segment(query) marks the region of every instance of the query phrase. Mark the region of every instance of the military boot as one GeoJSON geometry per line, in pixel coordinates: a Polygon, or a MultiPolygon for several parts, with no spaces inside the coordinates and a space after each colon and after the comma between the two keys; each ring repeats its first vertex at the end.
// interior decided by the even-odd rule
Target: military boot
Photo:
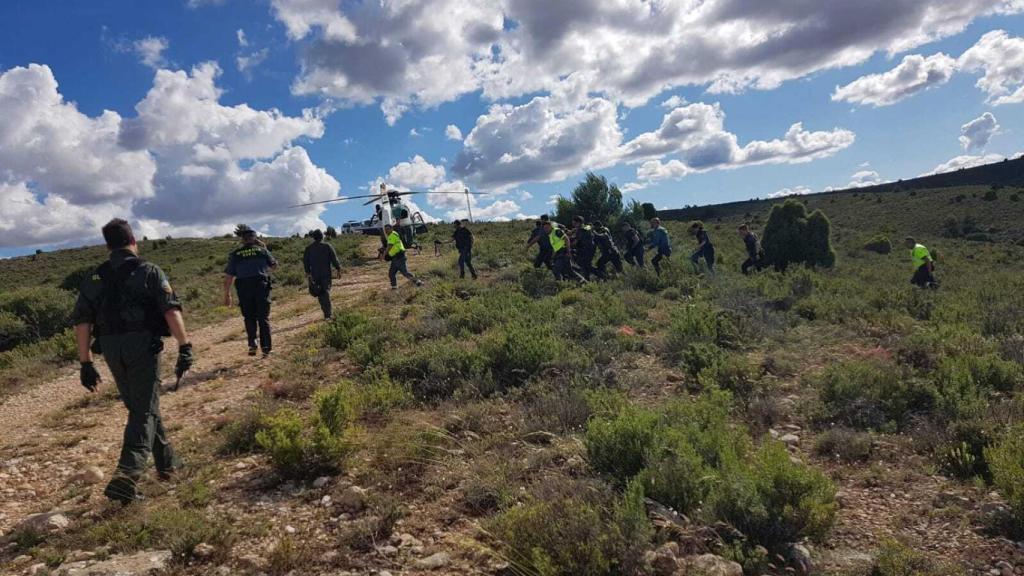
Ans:
{"type": "Polygon", "coordinates": [[[126,505],[143,498],[138,489],[137,479],[120,471],[115,473],[113,477],[104,490],[104,495],[109,499],[126,505]]]}

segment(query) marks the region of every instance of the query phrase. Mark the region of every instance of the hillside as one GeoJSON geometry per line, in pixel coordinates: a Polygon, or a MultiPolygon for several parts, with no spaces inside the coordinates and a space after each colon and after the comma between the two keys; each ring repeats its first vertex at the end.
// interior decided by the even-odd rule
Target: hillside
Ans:
{"type": "MultiPolygon", "coordinates": [[[[106,503],[93,467],[110,477],[125,412],[106,385],[96,397],[81,392],[74,367],[64,363],[20,385],[0,401],[0,531],[8,542],[0,551],[0,573],[114,573],[131,562],[158,565],[163,574],[448,574],[543,575],[820,574],[870,575],[1024,574],[1024,344],[1024,246],[1019,246],[1021,205],[1007,188],[985,201],[986,188],[880,194],[855,192],[801,198],[832,218],[836,268],[739,275],[742,247],[734,227],[749,219],[760,229],[771,203],[718,207],[703,218],[718,249],[720,268],[716,277],[691,272],[685,220],[668,222],[676,250],[662,278],[636,269],[608,282],[573,287],[532,269],[523,246],[532,225],[526,222],[474,225],[479,282],[458,279],[452,247],[411,256],[410,268],[427,286],[388,291],[385,264],[372,261],[375,239],[345,239],[349,264],[334,291],[338,313],[333,323],[318,321],[315,301],[287,281],[275,299],[276,355],[264,361],[245,357],[240,318],[214,305],[225,241],[173,241],[183,258],[161,246],[150,257],[172,267],[179,290],[213,291],[195,318],[197,365],[181,391],[162,396],[164,420],[190,468],[172,483],[145,480],[146,501],[124,508],[106,503]],[[911,232],[936,252],[941,290],[924,292],[909,286],[910,264],[903,248],[884,255],[863,249],[866,241],[882,234],[896,241],[911,232]],[[23,523],[29,513],[59,512],[59,523],[23,523]],[[958,222],[957,236],[943,236],[944,219],[958,222]]],[[[0,263],[13,288],[36,290],[81,266],[90,249],[0,263]]],[[[291,274],[302,240],[272,240],[291,274]]],[[[447,239],[449,231],[435,226],[422,242],[447,239]]]]}
{"type": "MultiPolygon", "coordinates": [[[[974,222],[967,234],[975,234],[975,241],[1003,240],[1018,242],[1024,240],[1024,225],[1021,221],[1024,210],[1024,157],[965,170],[874,186],[806,195],[799,198],[811,208],[821,208],[826,211],[835,226],[855,234],[886,230],[919,235],[948,236],[952,219],[959,225],[966,219],[974,222]]],[[[658,211],[663,219],[715,221],[719,218],[746,218],[765,217],[773,204],[778,203],[779,199],[754,200],[658,211]]]]}

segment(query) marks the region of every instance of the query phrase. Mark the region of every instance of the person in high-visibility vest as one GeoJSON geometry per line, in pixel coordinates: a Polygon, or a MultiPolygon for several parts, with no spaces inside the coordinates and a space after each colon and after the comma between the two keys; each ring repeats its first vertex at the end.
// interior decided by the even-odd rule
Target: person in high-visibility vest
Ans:
{"type": "Polygon", "coordinates": [[[545,221],[543,225],[544,231],[548,238],[552,248],[552,270],[556,280],[574,280],[578,282],[585,282],[585,279],[573,270],[570,256],[571,250],[571,241],[569,236],[563,229],[554,227],[550,221],[545,221]]]}
{"type": "Polygon", "coordinates": [[[594,241],[594,231],[592,225],[586,223],[582,216],[577,215],[572,218],[572,228],[571,241],[572,253],[576,264],[585,279],[589,281],[592,275],[596,275],[596,271],[593,265],[593,260],[595,255],[596,249],[594,241]]]}
{"type": "Polygon", "coordinates": [[[914,271],[911,281],[911,283],[922,288],[938,288],[938,284],[934,276],[934,261],[928,249],[923,245],[919,243],[912,237],[905,238],[905,245],[911,252],[911,258],[914,271]]]}
{"type": "Polygon", "coordinates": [[[397,275],[400,274],[407,278],[416,286],[422,286],[423,282],[408,271],[407,264],[406,249],[401,237],[391,224],[387,224],[384,228],[387,244],[386,248],[383,253],[382,257],[390,262],[389,273],[388,271],[391,289],[397,289],[397,275]]]}

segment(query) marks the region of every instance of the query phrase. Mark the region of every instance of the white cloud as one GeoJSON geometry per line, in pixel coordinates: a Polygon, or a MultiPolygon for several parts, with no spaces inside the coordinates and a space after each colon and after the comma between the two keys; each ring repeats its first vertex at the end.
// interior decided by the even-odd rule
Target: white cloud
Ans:
{"type": "Polygon", "coordinates": [[[988,144],[993,136],[999,131],[1000,127],[995,117],[990,112],[985,112],[981,117],[976,118],[965,124],[961,128],[961,135],[959,138],[960,145],[966,150],[979,149],[984,149],[988,144]]]}
{"type": "Polygon", "coordinates": [[[894,55],[960,32],[978,18],[998,13],[1017,13],[1024,10],[1021,0],[862,0],[856,3],[783,0],[767,3],[750,0],[664,1],[606,0],[518,0],[510,3],[487,0],[387,0],[349,3],[336,0],[272,0],[275,13],[292,39],[305,39],[301,72],[292,89],[299,94],[316,94],[352,103],[380,102],[390,122],[411,106],[431,107],[479,90],[491,101],[554,90],[563,77],[588,70],[586,92],[619,104],[637,107],[663,91],[683,86],[706,86],[713,92],[736,92],[749,88],[768,89],[818,71],[858,65],[880,51],[894,55]]]}
{"type": "Polygon", "coordinates": [[[265,61],[269,54],[269,49],[265,48],[253,52],[240,54],[236,58],[236,66],[239,71],[248,78],[251,74],[253,70],[265,61]]]}
{"type": "Polygon", "coordinates": [[[409,136],[412,137],[417,137],[422,136],[416,128],[412,128],[409,132],[409,136]]]}
{"type": "Polygon", "coordinates": [[[957,61],[945,54],[939,53],[931,56],[907,55],[898,66],[884,73],[864,76],[842,87],[837,87],[832,96],[832,101],[846,101],[858,104],[866,104],[878,107],[891,105],[917,93],[947,83],[956,71],[957,61]]]}
{"type": "Polygon", "coordinates": [[[1005,157],[1003,155],[991,153],[983,155],[963,155],[957,156],[939,165],[935,169],[920,176],[926,176],[956,171],[962,169],[970,168],[1002,161],[1005,157]]]}
{"type": "Polygon", "coordinates": [[[611,164],[622,137],[617,121],[615,104],[601,98],[586,98],[571,90],[549,96],[539,96],[522,105],[493,105],[486,114],[479,117],[473,130],[465,137],[463,149],[454,160],[452,172],[484,190],[504,190],[525,182],[552,181],[560,180],[585,169],[597,169],[611,164]]]}
{"type": "Polygon", "coordinates": [[[278,234],[301,231],[319,223],[320,207],[281,212],[289,205],[336,197],[339,183],[312,163],[304,149],[293,144],[299,137],[319,138],[324,126],[316,116],[288,117],[275,110],[257,111],[246,105],[224,106],[218,102],[221,92],[214,82],[220,70],[214,64],[203,64],[188,72],[157,71],[152,89],[136,107],[137,117],[125,119],[110,111],[91,119],[64,101],[48,66],[15,68],[0,74],[0,162],[1,193],[18,207],[0,214],[0,245],[53,244],[95,236],[97,225],[115,215],[131,220],[154,236],[180,231],[222,233],[240,219],[278,234]]]}
{"type": "Polygon", "coordinates": [[[997,105],[1024,102],[1024,37],[1010,37],[1004,30],[995,30],[986,34],[960,57],[959,64],[964,71],[971,72],[982,71],[983,75],[977,82],[977,87],[987,93],[992,104],[997,105]]]}
{"type": "Polygon", "coordinates": [[[432,187],[440,183],[444,180],[446,172],[444,167],[432,165],[421,156],[415,155],[410,161],[397,164],[388,171],[387,180],[389,184],[402,188],[417,189],[424,189],[432,187]]]}
{"type": "Polygon", "coordinates": [[[533,194],[527,191],[524,190],[519,192],[519,197],[520,201],[524,201],[523,202],[531,200],[533,198],[533,194]]]}
{"type": "Polygon", "coordinates": [[[813,190],[806,186],[797,186],[792,188],[783,188],[775,192],[768,194],[767,198],[771,199],[782,198],[792,196],[813,194],[813,190]]]}
{"type": "Polygon", "coordinates": [[[463,135],[460,129],[456,125],[450,124],[446,126],[445,134],[447,139],[459,141],[463,140],[463,135]]]}
{"type": "Polygon", "coordinates": [[[236,30],[236,38],[239,46],[245,48],[243,47],[248,47],[249,43],[244,29],[240,28],[236,30]]]}
{"type": "Polygon", "coordinates": [[[155,69],[168,65],[163,53],[170,47],[167,38],[150,36],[136,41],[132,45],[132,49],[140,59],[141,63],[148,67],[155,69]]]}
{"type": "Polygon", "coordinates": [[[673,109],[681,107],[687,105],[687,100],[679,95],[674,95],[664,100],[660,105],[661,107],[669,109],[673,109]]]}
{"type": "Polygon", "coordinates": [[[692,173],[757,164],[800,163],[831,156],[848,147],[855,141],[853,132],[837,128],[830,131],[807,132],[800,123],[793,124],[782,138],[768,141],[752,141],[741,147],[736,135],[724,129],[725,115],[718,104],[693,103],[667,112],[657,130],[645,133],[622,145],[617,157],[628,162],[642,162],[637,171],[637,179],[648,182],[669,179],[678,179],[692,173]],[[666,161],[661,161],[665,156],[676,156],[666,161]]]}
{"type": "Polygon", "coordinates": [[[876,185],[882,183],[882,180],[878,172],[871,170],[861,170],[851,175],[851,181],[847,184],[846,188],[858,188],[876,185]]]}

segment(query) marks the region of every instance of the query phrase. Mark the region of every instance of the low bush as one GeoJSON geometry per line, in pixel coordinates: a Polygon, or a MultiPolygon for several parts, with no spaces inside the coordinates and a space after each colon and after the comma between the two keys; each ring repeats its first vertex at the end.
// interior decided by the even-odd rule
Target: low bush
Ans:
{"type": "Polygon", "coordinates": [[[323,339],[326,345],[339,350],[345,350],[362,334],[362,330],[369,322],[367,318],[360,313],[345,310],[335,313],[333,319],[325,326],[323,339]]]}
{"type": "Polygon", "coordinates": [[[957,573],[949,567],[938,563],[926,554],[917,552],[903,544],[893,540],[889,540],[884,543],[869,572],[869,576],[951,576],[957,573]]]}
{"type": "Polygon", "coordinates": [[[485,371],[488,364],[488,357],[477,349],[450,338],[420,343],[416,348],[391,352],[386,355],[383,362],[391,379],[408,388],[417,400],[428,402],[443,400],[453,395],[457,390],[476,384],[485,371]]]}
{"type": "Polygon", "coordinates": [[[819,436],[816,440],[814,447],[815,453],[823,457],[834,458],[847,463],[867,461],[870,457],[873,449],[873,440],[871,434],[847,428],[832,428],[819,436]]]}
{"type": "Polygon", "coordinates": [[[555,295],[560,291],[560,284],[554,278],[551,272],[544,267],[539,268],[525,268],[518,278],[522,292],[531,297],[536,298],[555,295]]]}
{"type": "Polygon", "coordinates": [[[701,370],[697,375],[697,381],[701,388],[707,390],[716,386],[731,392],[736,399],[745,405],[755,398],[761,387],[758,368],[744,357],[737,354],[730,354],[701,370]]]}
{"type": "Polygon", "coordinates": [[[627,491],[624,499],[619,501],[606,489],[594,484],[558,478],[547,480],[533,490],[535,495],[522,505],[511,508],[495,517],[489,524],[490,531],[503,543],[507,553],[506,559],[515,573],[567,576],[583,574],[598,576],[628,573],[639,566],[639,559],[649,540],[650,532],[642,499],[644,493],[635,488],[627,491]]]}
{"type": "Polygon", "coordinates": [[[38,342],[60,333],[69,327],[69,319],[74,303],[74,298],[70,292],[53,287],[40,286],[31,288],[23,288],[0,294],[0,313],[4,313],[20,320],[22,339],[13,341],[12,345],[24,342],[38,342]]]}
{"type": "Polygon", "coordinates": [[[885,255],[891,253],[892,249],[892,244],[888,237],[881,235],[879,235],[872,238],[864,244],[863,249],[872,252],[885,255]]]}
{"type": "Polygon", "coordinates": [[[565,340],[556,336],[548,324],[513,323],[504,326],[490,335],[481,345],[495,380],[504,388],[517,386],[538,375],[542,369],[558,360],[569,358],[565,340]]]}
{"type": "Polygon", "coordinates": [[[1017,425],[1006,432],[1001,440],[984,451],[991,472],[993,483],[1009,504],[1020,525],[1024,525],[1024,425],[1017,425]]]}
{"type": "Polygon", "coordinates": [[[292,410],[282,410],[267,419],[265,429],[258,431],[255,436],[257,444],[269,456],[276,471],[284,478],[306,478],[337,472],[342,465],[345,457],[351,452],[353,446],[347,435],[348,429],[340,429],[346,411],[333,396],[318,398],[318,412],[325,421],[307,424],[301,416],[292,410]]]}
{"type": "Polygon", "coordinates": [[[929,411],[935,402],[934,391],[926,384],[909,377],[895,366],[881,361],[867,360],[848,360],[828,367],[817,379],[823,410],[820,418],[825,421],[861,429],[904,428],[915,414],[929,411]]]}
{"type": "Polygon", "coordinates": [[[257,433],[265,429],[269,417],[273,415],[274,409],[268,402],[262,401],[253,404],[243,409],[229,419],[218,426],[215,431],[220,433],[221,440],[218,450],[219,454],[230,455],[251,453],[260,449],[256,437],[257,433]]]}

